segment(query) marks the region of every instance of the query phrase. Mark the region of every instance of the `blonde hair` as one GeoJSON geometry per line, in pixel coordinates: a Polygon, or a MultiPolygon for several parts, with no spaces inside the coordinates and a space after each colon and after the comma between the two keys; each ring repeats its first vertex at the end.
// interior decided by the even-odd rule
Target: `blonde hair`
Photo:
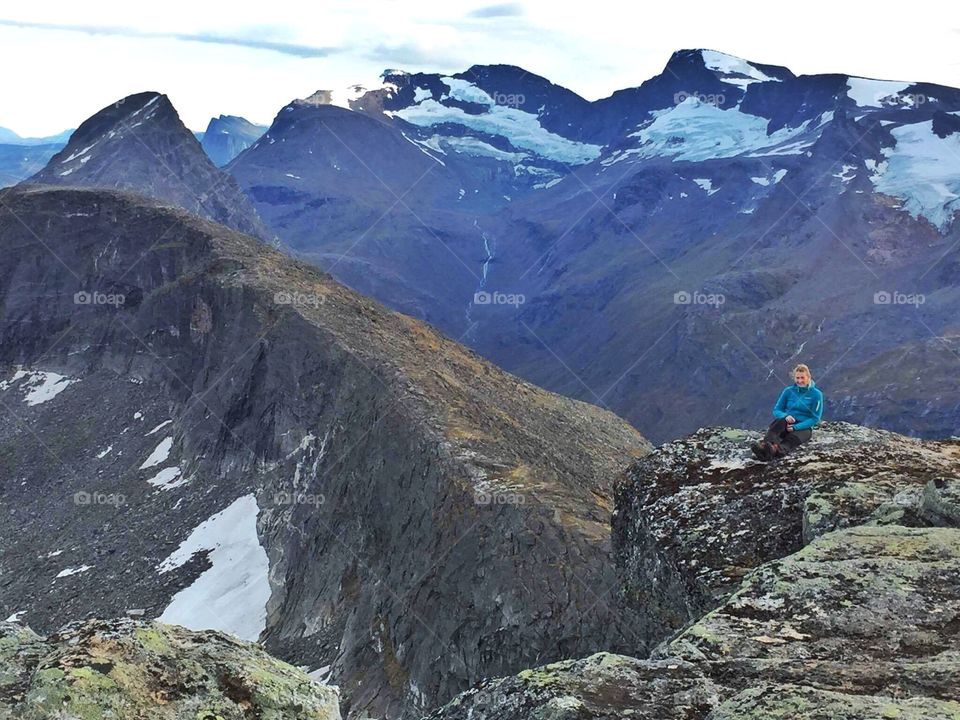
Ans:
{"type": "Polygon", "coordinates": [[[805,372],[812,378],[812,374],[809,367],[805,364],[797,364],[793,371],[794,374],[801,371],[805,372]]]}

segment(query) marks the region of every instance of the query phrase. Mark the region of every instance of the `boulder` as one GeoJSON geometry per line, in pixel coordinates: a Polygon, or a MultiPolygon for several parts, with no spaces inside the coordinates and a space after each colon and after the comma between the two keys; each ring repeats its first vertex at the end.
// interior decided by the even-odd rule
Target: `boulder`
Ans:
{"type": "Polygon", "coordinates": [[[152,720],[289,720],[340,720],[339,693],[335,688],[317,683],[302,671],[271,657],[258,646],[215,631],[193,632],[177,626],[123,619],[110,621],[91,620],[72,624],[46,638],[14,623],[0,623],[0,720],[126,720],[145,718],[152,720]]]}

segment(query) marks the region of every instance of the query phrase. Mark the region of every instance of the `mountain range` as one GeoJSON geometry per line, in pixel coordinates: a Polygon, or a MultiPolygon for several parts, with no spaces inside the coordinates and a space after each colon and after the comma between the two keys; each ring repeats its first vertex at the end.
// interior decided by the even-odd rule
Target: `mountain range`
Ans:
{"type": "Polygon", "coordinates": [[[455,75],[385,71],[380,87],[321,90],[286,104],[266,131],[222,115],[198,139],[162,92],[123,97],[83,122],[41,168],[0,197],[0,548],[0,717],[109,716],[162,707],[166,717],[413,718],[577,718],[944,717],[957,712],[957,619],[960,609],[958,450],[956,439],[922,440],[837,419],[941,439],[956,434],[960,412],[950,374],[958,356],[960,145],[960,89],[833,75],[804,76],[708,50],[683,50],[654,79],[593,102],[515,66],[478,65],[455,75]],[[747,451],[796,361],[808,362],[827,398],[826,423],[800,451],[780,463],[760,464],[747,451]]]}
{"type": "Polygon", "coordinates": [[[932,437],[954,431],[960,419],[957,402],[940,384],[959,347],[952,310],[959,298],[955,216],[960,190],[960,90],[931,84],[872,80],[843,75],[796,76],[786,68],[753,63],[709,50],[675,52],[660,76],[592,103],[516,66],[475,66],[458,75],[383,73],[384,87],[343,94],[321,91],[283,107],[268,132],[227,166],[265,221],[295,252],[357,290],[431,323],[505,368],[550,389],[611,408],[657,442],[691,430],[708,421],[755,425],[768,414],[769,397],[787,382],[791,363],[807,360],[827,393],[830,416],[932,437]]]}

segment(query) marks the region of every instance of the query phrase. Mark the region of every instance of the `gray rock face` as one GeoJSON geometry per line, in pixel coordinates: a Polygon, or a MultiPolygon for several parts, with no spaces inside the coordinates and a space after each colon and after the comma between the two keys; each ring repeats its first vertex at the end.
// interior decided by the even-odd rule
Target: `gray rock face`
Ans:
{"type": "Polygon", "coordinates": [[[656,452],[632,464],[618,484],[613,536],[625,592],[634,608],[651,613],[655,621],[676,628],[700,616],[736,589],[745,575],[761,564],[799,550],[806,543],[829,531],[862,524],[925,524],[920,517],[921,495],[931,479],[957,473],[960,468],[960,445],[954,442],[921,441],[846,423],[824,423],[814,431],[813,439],[793,454],[772,464],[754,460],[747,446],[761,434],[728,428],[710,428],[661,446],[656,452]]]}
{"type": "Polygon", "coordinates": [[[0,547],[0,610],[45,633],[72,619],[142,613],[144,617],[235,632],[294,664],[309,666],[342,688],[346,713],[390,717],[433,707],[484,677],[509,673],[543,662],[634,646],[634,612],[618,605],[609,534],[612,481],[625,459],[647,453],[651,446],[626,423],[595,407],[550,394],[504,373],[421,323],[387,310],[246,236],[133,196],[104,191],[23,187],[3,193],[0,216],[0,395],[5,421],[0,427],[0,547]]]}
{"type": "Polygon", "coordinates": [[[185,127],[166,95],[153,92],[145,92],[126,97],[106,107],[88,119],[72,134],[65,148],[52,157],[46,166],[26,181],[32,183],[128,190],[189,211],[232,228],[272,242],[274,236],[263,224],[253,207],[232,178],[215,167],[191,132],[185,127]]]}
{"type": "Polygon", "coordinates": [[[130,620],[74,622],[44,639],[21,625],[0,622],[0,717],[4,720],[37,720],[123,718],[150,718],[154,720],[240,720],[255,717],[265,720],[340,720],[339,697],[335,689],[315,682],[300,670],[272,658],[259,647],[217,632],[194,632],[178,627],[130,620]]]}
{"type": "Polygon", "coordinates": [[[211,119],[202,137],[201,144],[204,150],[217,167],[225,166],[244,150],[252,145],[266,131],[267,127],[254,124],[242,117],[226,115],[211,119]]]}
{"type": "Polygon", "coordinates": [[[841,423],[831,423],[815,434],[815,439],[787,458],[772,464],[753,463],[742,451],[750,433],[724,428],[703,429],[636,462],[619,483],[614,534],[628,597],[649,602],[648,614],[673,620],[662,611],[672,603],[693,618],[642,660],[605,654],[548,665],[507,678],[482,682],[430,716],[436,720],[662,718],[713,720],[784,718],[956,718],[960,710],[960,531],[928,508],[952,508],[952,489],[960,468],[960,446],[955,442],[925,442],[841,423]]]}

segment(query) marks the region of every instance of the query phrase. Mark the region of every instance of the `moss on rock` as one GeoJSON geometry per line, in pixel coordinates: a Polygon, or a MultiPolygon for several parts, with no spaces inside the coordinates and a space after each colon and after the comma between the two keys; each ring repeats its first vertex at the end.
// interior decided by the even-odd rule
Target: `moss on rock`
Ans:
{"type": "Polygon", "coordinates": [[[167,720],[340,720],[339,697],[336,689],[315,683],[303,672],[266,654],[260,647],[214,631],[195,632],[174,626],[128,620],[78,622],[45,639],[11,623],[0,624],[0,656],[5,682],[0,693],[0,719],[35,720],[127,720],[134,719],[167,720]]]}

